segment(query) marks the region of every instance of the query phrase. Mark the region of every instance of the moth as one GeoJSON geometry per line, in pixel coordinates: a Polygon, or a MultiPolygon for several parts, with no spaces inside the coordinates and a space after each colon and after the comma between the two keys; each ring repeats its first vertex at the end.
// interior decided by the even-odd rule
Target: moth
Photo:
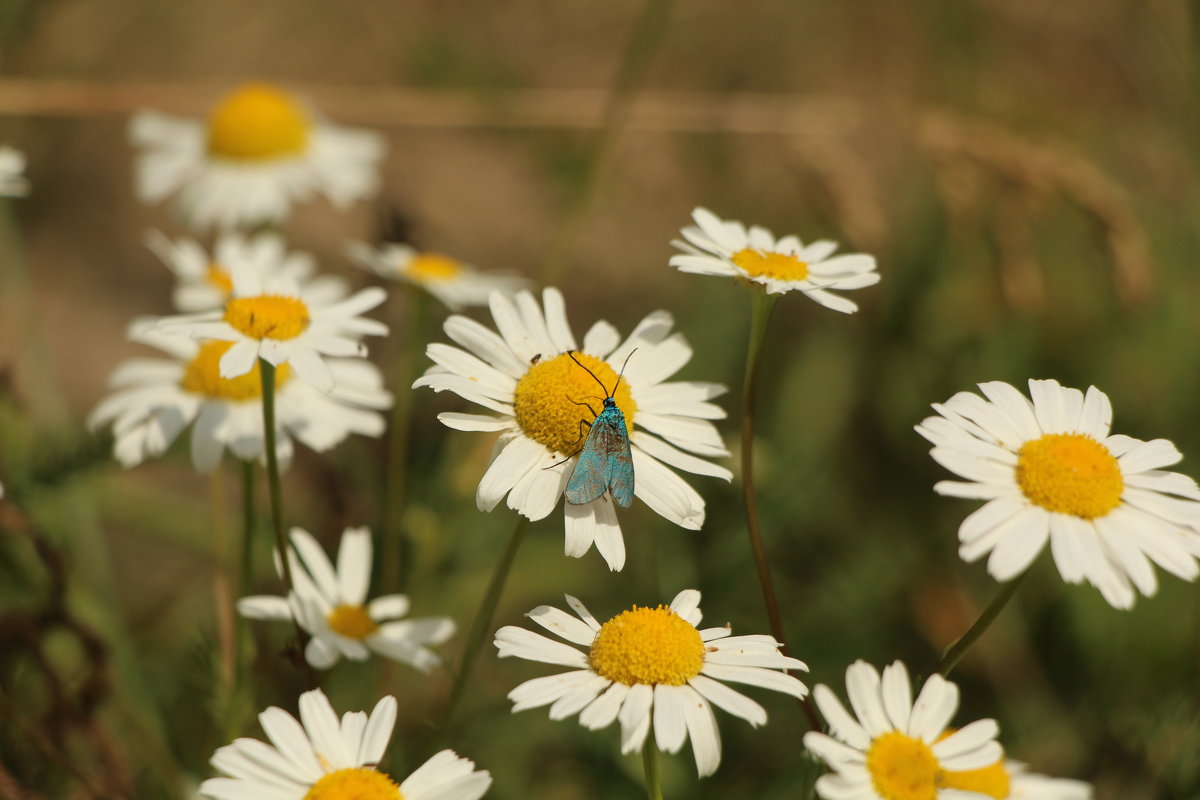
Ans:
{"type": "Polygon", "coordinates": [[[624,415],[614,399],[631,351],[611,392],[604,385],[596,375],[576,358],[573,352],[567,351],[572,360],[592,376],[605,392],[602,409],[598,414],[583,402],[595,415],[590,426],[565,492],[567,502],[578,505],[592,502],[608,491],[619,506],[627,509],[633,501],[635,480],[630,444],[624,415]]]}

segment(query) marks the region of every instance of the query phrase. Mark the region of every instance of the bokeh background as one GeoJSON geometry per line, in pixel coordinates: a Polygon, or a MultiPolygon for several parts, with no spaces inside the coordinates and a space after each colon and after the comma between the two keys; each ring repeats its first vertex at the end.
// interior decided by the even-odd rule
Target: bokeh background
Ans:
{"type": "MultiPolygon", "coordinates": [[[[389,139],[382,194],[344,214],[318,202],[299,209],[283,228],[295,246],[316,253],[325,269],[367,282],[343,257],[347,239],[399,238],[562,287],[577,334],[602,317],[626,331],[652,309],[668,308],[696,351],[681,378],[727,382],[725,437],[732,450],[750,301],[736,285],[669,270],[670,243],[694,206],[877,255],[883,283],[853,295],[863,308],[850,318],[789,295],[775,309],[761,382],[758,480],[766,535],[793,651],[839,692],[848,662],[903,660],[924,675],[997,591],[983,567],[958,561],[955,529],[974,503],[934,496],[930,486],[943,475],[912,428],[935,402],[982,380],[1050,377],[1111,395],[1119,433],[1173,439],[1187,456],[1181,470],[1200,475],[1197,201],[1197,17],[1193,5],[1169,0],[1025,0],[648,2],[208,0],[0,0],[0,139],[27,152],[32,195],[0,204],[0,477],[10,494],[0,507],[0,794],[9,797],[186,797],[229,732],[215,664],[212,528],[235,532],[240,498],[234,469],[215,487],[192,471],[183,446],[161,460],[124,472],[83,424],[117,362],[139,352],[123,335],[133,315],[169,313],[170,274],[141,243],[147,227],[183,234],[169,210],[136,203],[124,127],[131,111],[145,106],[199,117],[228,88],[251,77],[279,82],[303,94],[335,121],[380,129],[389,139]]],[[[1066,587],[1044,553],[1012,605],[955,673],[964,690],[960,721],[996,716],[1010,755],[1045,773],[1094,781],[1098,798],[1200,798],[1200,592],[1161,572],[1161,590],[1128,613],[1111,610],[1091,587],[1066,587]]],[[[507,690],[550,669],[495,657],[484,651],[452,731],[433,731],[449,676],[343,663],[322,681],[339,709],[368,708],[382,691],[400,696],[402,716],[386,768],[404,775],[443,741],[494,773],[493,798],[625,798],[642,794],[639,759],[619,756],[616,729],[593,733],[534,711],[510,715],[507,690]]],[[[560,513],[532,526],[497,615],[497,627],[570,591],[602,617],[700,587],[707,621],[746,633],[767,631],[735,484],[692,478],[709,503],[703,532],[683,532],[641,507],[622,515],[630,566],[611,575],[597,554],[564,560],[560,513]]],[[[472,500],[491,442],[434,424],[437,411],[463,408],[452,396],[417,393],[402,563],[393,567],[417,614],[453,614],[465,631],[513,522],[511,512],[478,513],[472,500]]],[[[750,690],[772,716],[763,732],[723,716],[724,764],[714,777],[698,782],[688,752],[665,762],[667,797],[803,798],[815,768],[802,754],[803,715],[790,699],[750,690]]],[[[303,453],[286,477],[288,517],[332,546],[343,526],[380,523],[385,444],[358,439],[324,456],[303,453]]],[[[285,631],[258,627],[253,689],[238,734],[259,735],[251,711],[275,702],[292,709],[305,677],[279,655],[285,631]]],[[[393,380],[406,348],[439,339],[443,310],[429,305],[422,329],[372,348],[393,380]]],[[[406,332],[418,300],[398,291],[378,315],[406,332]]],[[[274,593],[276,579],[264,568],[258,589],[274,593]]],[[[269,560],[265,524],[257,563],[269,560]]],[[[462,636],[443,648],[456,663],[462,636]]]]}

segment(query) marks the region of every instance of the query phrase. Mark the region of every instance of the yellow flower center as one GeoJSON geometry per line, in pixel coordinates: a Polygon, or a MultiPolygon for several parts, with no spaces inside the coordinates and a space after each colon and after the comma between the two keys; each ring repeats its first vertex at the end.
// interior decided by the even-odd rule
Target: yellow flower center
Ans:
{"type": "Polygon", "coordinates": [[[338,770],[325,775],[315,782],[304,796],[302,800],[404,800],[398,785],[385,774],[370,767],[355,767],[338,770]]]}
{"type": "Polygon", "coordinates": [[[733,262],[751,277],[763,276],[780,280],[797,281],[805,280],[808,276],[808,265],[795,256],[772,252],[766,252],[749,249],[743,249],[732,256],[733,262]]]}
{"type": "Polygon", "coordinates": [[[310,126],[308,115],[292,96],[278,88],[265,83],[250,83],[240,87],[225,97],[212,111],[208,123],[208,150],[214,156],[239,160],[266,160],[295,155],[303,152],[307,146],[310,126]]]}
{"type": "MultiPolygon", "coordinates": [[[[581,449],[588,428],[580,420],[592,422],[593,412],[601,412],[603,399],[597,378],[610,391],[617,383],[618,375],[605,361],[577,351],[574,356],[594,374],[596,379],[564,353],[550,359],[537,361],[516,384],[514,404],[516,419],[523,433],[552,452],[566,456],[573,455],[581,449]],[[590,409],[578,403],[588,403],[590,409]]],[[[628,382],[622,379],[613,398],[625,417],[627,432],[632,432],[634,415],[637,408],[628,382]]]]}
{"type": "MultiPolygon", "coordinates": [[[[219,361],[234,343],[225,341],[207,341],[202,344],[198,353],[186,366],[180,384],[182,390],[214,399],[232,401],[258,401],[261,396],[261,382],[260,365],[256,362],[250,372],[232,379],[222,378],[219,373],[219,361]]],[[[290,378],[291,367],[286,363],[279,366],[276,373],[276,388],[282,387],[290,378]]]]}
{"type": "Polygon", "coordinates": [[[1107,447],[1086,434],[1047,434],[1023,444],[1018,453],[1016,476],[1019,487],[1030,501],[1050,511],[1072,515],[1085,519],[1103,517],[1119,505],[1124,486],[1120,465],[1107,447]]]}
{"type": "Polygon", "coordinates": [[[222,292],[226,296],[230,295],[233,289],[233,285],[231,275],[226,269],[216,262],[211,262],[205,274],[204,280],[209,284],[222,292]]]}
{"type": "Polygon", "coordinates": [[[294,338],[305,331],[311,319],[306,304],[298,298],[276,295],[260,295],[255,297],[233,298],[227,303],[224,318],[235,329],[253,339],[264,339],[285,340],[294,338]]]}
{"type": "Polygon", "coordinates": [[[438,253],[419,253],[410,260],[406,270],[407,274],[419,281],[430,281],[434,282],[449,281],[458,277],[462,271],[462,265],[456,260],[438,253]]]}
{"type": "Polygon", "coordinates": [[[660,605],[655,608],[635,606],[604,623],[590,647],[589,664],[599,675],[624,685],[644,684],[683,685],[703,669],[705,648],[697,629],[666,606],[660,605]]]}
{"type": "Polygon", "coordinates": [[[938,783],[940,788],[977,792],[999,800],[1005,800],[1009,797],[1011,789],[1011,778],[1002,760],[990,766],[974,770],[964,771],[944,771],[938,783]]]}
{"type": "Polygon", "coordinates": [[[363,640],[378,630],[379,626],[369,616],[365,608],[360,605],[346,605],[342,604],[335,607],[329,614],[327,618],[327,623],[332,631],[345,637],[358,640],[363,640]]]}
{"type": "Polygon", "coordinates": [[[886,800],[936,800],[940,770],[938,762],[931,749],[925,742],[896,731],[891,731],[875,738],[867,753],[866,766],[876,792],[886,800]]]}

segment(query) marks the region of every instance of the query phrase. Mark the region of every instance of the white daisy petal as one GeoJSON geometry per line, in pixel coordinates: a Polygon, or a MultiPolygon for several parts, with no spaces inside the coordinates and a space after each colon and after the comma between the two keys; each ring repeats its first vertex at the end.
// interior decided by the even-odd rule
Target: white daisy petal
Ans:
{"type": "Polygon", "coordinates": [[[940,675],[934,674],[927,679],[913,707],[909,722],[908,733],[929,743],[933,742],[945,729],[958,706],[959,691],[956,685],[948,681],[940,675]]]}
{"type": "Polygon", "coordinates": [[[712,708],[699,694],[689,687],[683,687],[689,696],[683,706],[685,719],[698,776],[703,777],[713,774],[719,765],[721,753],[720,738],[712,708]]]}
{"type": "Polygon", "coordinates": [[[855,714],[862,723],[870,735],[876,736],[892,727],[882,704],[880,675],[869,664],[860,660],[848,667],[846,673],[846,681],[848,696],[855,714]]]}
{"type": "Polygon", "coordinates": [[[867,732],[844,707],[830,688],[822,683],[813,689],[813,699],[833,734],[854,748],[861,750],[866,749],[869,745],[871,737],[867,732]]]}
{"type": "Polygon", "coordinates": [[[590,646],[597,632],[578,618],[551,606],[542,605],[537,607],[526,615],[532,620],[547,630],[560,636],[568,641],[581,646],[590,646]]]}
{"type": "Polygon", "coordinates": [[[653,697],[653,688],[645,684],[636,684],[631,687],[618,714],[618,720],[621,726],[621,750],[623,754],[640,750],[650,728],[653,697]]]}
{"type": "Polygon", "coordinates": [[[620,683],[613,683],[581,713],[579,718],[580,724],[589,729],[594,730],[606,727],[616,720],[618,714],[631,687],[620,683]]]}
{"type": "Polygon", "coordinates": [[[369,529],[360,527],[355,529],[347,528],[343,533],[338,552],[337,574],[338,592],[343,602],[349,605],[362,605],[366,599],[369,586],[372,555],[371,536],[369,529]]]}
{"type": "Polygon", "coordinates": [[[496,632],[494,642],[498,649],[498,657],[515,656],[529,660],[568,666],[586,667],[588,662],[585,654],[570,646],[514,626],[504,626],[496,632]]]}
{"type": "Polygon", "coordinates": [[[654,687],[653,712],[653,728],[658,749],[667,753],[675,753],[679,751],[687,737],[684,706],[689,702],[689,695],[684,691],[684,687],[659,684],[654,687]]]}

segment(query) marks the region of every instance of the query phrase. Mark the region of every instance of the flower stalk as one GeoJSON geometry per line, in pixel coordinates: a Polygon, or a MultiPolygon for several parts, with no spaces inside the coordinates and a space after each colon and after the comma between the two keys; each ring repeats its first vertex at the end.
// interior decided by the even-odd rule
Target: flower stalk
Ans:
{"type": "Polygon", "coordinates": [[[529,525],[529,520],[518,514],[505,551],[496,565],[465,642],[461,661],[455,678],[454,685],[443,716],[442,732],[449,726],[470,676],[474,663],[488,633],[491,629],[494,615],[513,563],[529,525]]]}
{"type": "Polygon", "coordinates": [[[1003,584],[995,597],[965,634],[947,646],[936,671],[944,677],[948,676],[958,662],[981,637],[999,615],[1016,593],[1028,569],[1008,582],[1003,584]]]}
{"type": "Polygon", "coordinates": [[[264,359],[260,359],[264,432],[268,479],[268,485],[272,520],[284,581],[285,597],[291,597],[294,586],[283,519],[281,481],[276,442],[277,438],[275,406],[276,367],[264,359]]]}
{"type": "MultiPolygon", "coordinates": [[[[773,637],[780,643],[780,650],[785,655],[790,655],[778,602],[762,537],[754,478],[754,435],[758,372],[765,335],[777,297],[769,294],[760,286],[751,284],[749,288],[751,297],[751,320],[742,397],[741,448],[742,491],[748,534],[755,562],[757,574],[773,637]]],[[[819,718],[810,700],[806,698],[802,704],[810,726],[814,730],[821,730],[819,718]]]]}
{"type": "Polygon", "coordinates": [[[658,748],[652,739],[648,739],[642,747],[643,769],[648,800],[663,800],[658,763],[658,748]]]}

